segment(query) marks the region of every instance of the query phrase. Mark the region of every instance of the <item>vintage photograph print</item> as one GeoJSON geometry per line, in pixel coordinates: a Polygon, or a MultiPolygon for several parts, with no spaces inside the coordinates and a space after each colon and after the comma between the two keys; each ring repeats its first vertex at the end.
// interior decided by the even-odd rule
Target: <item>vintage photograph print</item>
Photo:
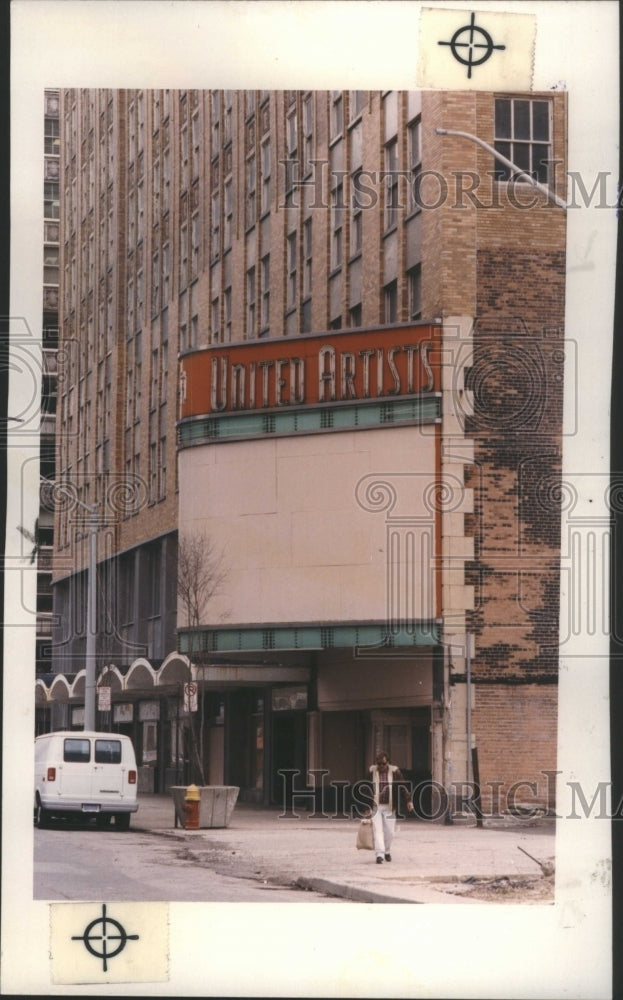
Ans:
{"type": "MultiPolygon", "coordinates": [[[[331,881],[337,861],[347,887],[373,878],[371,890],[392,897],[367,857],[349,850],[353,826],[375,806],[411,807],[395,862],[402,875],[399,895],[419,902],[424,873],[433,877],[428,901],[445,892],[506,902],[553,899],[564,366],[576,363],[564,332],[567,148],[566,93],[60,89],[45,90],[44,356],[41,503],[36,535],[24,535],[38,563],[38,643],[36,673],[36,821],[35,849],[49,859],[50,842],[92,845],[91,830],[104,827],[92,865],[119,849],[116,828],[229,828],[237,850],[234,871],[286,880],[298,870],[293,847],[273,858],[236,840],[262,820],[279,841],[285,820],[316,820],[315,876],[331,881]],[[485,827],[503,844],[514,842],[504,866],[455,868],[468,828],[485,827]],[[365,795],[371,768],[381,750],[397,768],[404,794],[365,795]],[[421,830],[431,828],[447,847],[447,857],[423,864],[421,830]]],[[[159,851],[162,898],[186,899],[177,871],[178,846],[159,851]]],[[[110,895],[110,865],[102,881],[81,867],[75,894],[110,895]]],[[[59,883],[47,865],[36,898],[68,898],[66,865],[59,883]]],[[[151,896],[150,875],[142,891],[123,866],[122,898],[151,896]]],[[[390,829],[375,842],[376,860],[389,861],[390,829]]],[[[212,899],[195,877],[191,898],[212,899]]]]}
{"type": "MultiPolygon", "coordinates": [[[[36,966],[57,993],[85,984],[203,995],[209,968],[214,995],[291,995],[310,991],[295,975],[298,926],[306,961],[334,943],[347,909],[351,930],[325,970],[314,969],[314,990],[337,996],[344,982],[355,995],[457,995],[458,981],[433,968],[442,941],[481,926],[502,964],[526,933],[562,952],[579,939],[607,941],[609,784],[607,710],[609,553],[619,491],[610,482],[606,452],[617,182],[595,141],[610,114],[589,129],[584,99],[542,55],[556,5],[336,5],[328,20],[370,8],[401,8],[419,34],[410,72],[376,74],[225,71],[179,73],[179,68],[49,72],[27,105],[34,158],[24,170],[33,197],[23,224],[40,265],[15,276],[11,337],[12,375],[7,573],[9,643],[23,647],[20,735],[28,760],[11,806],[22,817],[28,922],[45,940],[36,966]],[[378,903],[401,915],[399,960],[383,990],[383,955],[366,945],[378,903]],[[249,954],[232,980],[233,942],[242,920],[249,954]],[[179,967],[190,952],[199,954],[197,970],[179,967]],[[591,295],[598,315],[588,329],[591,295]]],[[[275,4],[198,4],[193,6],[204,30],[223,15],[223,53],[233,48],[232,7],[262,35],[275,4]]],[[[542,951],[507,995],[528,997],[548,964],[542,951]]],[[[581,947],[564,971],[584,990],[581,947]]],[[[316,3],[285,16],[284,31],[311,15],[316,3]]],[[[485,976],[463,995],[494,995],[485,976]]],[[[25,211],[19,179],[12,195],[25,211]]]]}

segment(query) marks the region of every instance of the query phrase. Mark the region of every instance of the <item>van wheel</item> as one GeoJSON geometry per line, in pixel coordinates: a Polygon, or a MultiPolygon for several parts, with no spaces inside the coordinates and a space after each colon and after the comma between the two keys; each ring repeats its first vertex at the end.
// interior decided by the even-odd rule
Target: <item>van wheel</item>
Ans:
{"type": "Polygon", "coordinates": [[[36,806],[35,815],[35,821],[36,825],[39,829],[48,828],[50,824],[50,815],[48,811],[42,807],[41,803],[38,799],[36,806]]]}
{"type": "Polygon", "coordinates": [[[122,813],[120,814],[115,814],[115,825],[117,829],[121,831],[125,831],[129,830],[130,826],[131,813],[122,813]]]}

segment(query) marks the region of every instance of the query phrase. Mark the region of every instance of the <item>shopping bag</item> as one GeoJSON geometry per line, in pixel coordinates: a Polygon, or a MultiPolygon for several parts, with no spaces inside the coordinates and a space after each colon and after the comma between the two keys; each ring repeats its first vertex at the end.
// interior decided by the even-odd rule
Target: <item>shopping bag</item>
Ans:
{"type": "Polygon", "coordinates": [[[373,831],[371,821],[368,819],[362,819],[359,825],[356,844],[357,849],[373,850],[374,846],[373,831]]]}

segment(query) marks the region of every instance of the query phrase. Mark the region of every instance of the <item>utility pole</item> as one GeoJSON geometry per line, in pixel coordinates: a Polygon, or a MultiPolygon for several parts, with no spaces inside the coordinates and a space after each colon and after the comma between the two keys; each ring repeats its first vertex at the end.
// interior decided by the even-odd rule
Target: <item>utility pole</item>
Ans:
{"type": "Polygon", "coordinates": [[[97,614],[97,560],[98,502],[88,505],[79,499],[72,490],[60,483],[49,480],[41,475],[40,482],[67,496],[75,503],[86,511],[88,515],[87,522],[89,534],[87,577],[87,599],[85,687],[84,724],[82,728],[86,731],[95,729],[96,660],[97,614]]]}

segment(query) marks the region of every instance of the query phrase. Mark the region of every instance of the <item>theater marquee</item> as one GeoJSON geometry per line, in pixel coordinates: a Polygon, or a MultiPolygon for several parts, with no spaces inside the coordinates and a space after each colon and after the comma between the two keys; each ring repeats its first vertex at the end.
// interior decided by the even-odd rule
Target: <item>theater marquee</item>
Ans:
{"type": "Polygon", "coordinates": [[[180,361],[181,418],[180,443],[183,447],[203,440],[227,439],[279,433],[312,433],[327,430],[351,429],[387,422],[420,422],[438,418],[440,385],[439,328],[428,324],[411,324],[387,329],[349,331],[286,339],[220,345],[187,353],[180,361]]]}

